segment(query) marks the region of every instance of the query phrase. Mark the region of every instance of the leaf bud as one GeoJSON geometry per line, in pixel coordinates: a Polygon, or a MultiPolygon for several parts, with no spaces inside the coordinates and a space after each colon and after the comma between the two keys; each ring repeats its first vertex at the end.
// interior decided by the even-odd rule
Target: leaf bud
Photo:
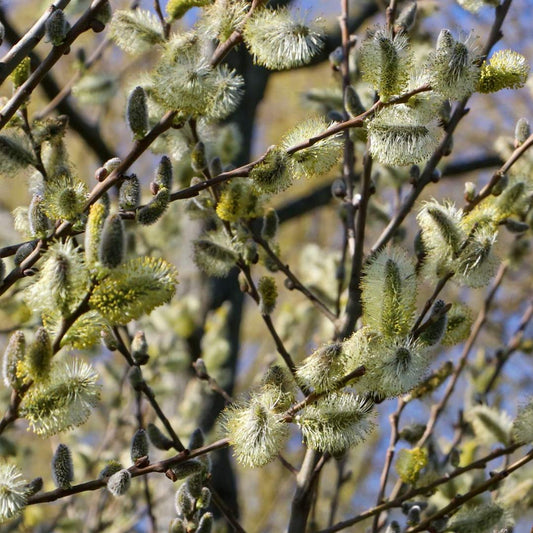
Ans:
{"type": "Polygon", "coordinates": [[[450,451],[449,455],[449,459],[450,465],[454,467],[455,468],[459,467],[460,463],[460,453],[458,449],[454,448],[450,451]]]}
{"type": "Polygon", "coordinates": [[[198,460],[195,459],[187,461],[171,466],[165,475],[174,482],[183,479],[185,479],[196,474],[198,474],[203,471],[204,465],[198,460]]]}
{"type": "Polygon", "coordinates": [[[353,118],[363,113],[365,109],[361,101],[357,92],[353,86],[348,85],[345,90],[344,98],[346,111],[353,118]]]}
{"type": "Polygon", "coordinates": [[[407,32],[411,30],[416,20],[417,8],[417,4],[415,0],[405,6],[400,13],[397,18],[395,24],[395,28],[396,32],[407,32]]]}
{"type": "Polygon", "coordinates": [[[192,169],[196,172],[203,172],[207,167],[207,163],[205,151],[205,146],[203,142],[197,142],[191,153],[191,165],[192,169]]]}
{"type": "Polygon", "coordinates": [[[54,454],[52,460],[52,474],[55,485],[60,489],[66,489],[70,488],[74,475],[71,453],[69,447],[60,443],[54,454]]]}
{"type": "Polygon", "coordinates": [[[117,460],[113,460],[108,462],[100,472],[98,478],[102,480],[109,478],[116,473],[123,469],[123,467],[120,462],[116,461],[117,460]]]}
{"type": "Polygon", "coordinates": [[[201,428],[196,428],[191,434],[190,438],[189,439],[188,449],[191,450],[202,447],[203,446],[205,441],[205,437],[203,432],[201,428]]]}
{"type": "Polygon", "coordinates": [[[524,232],[528,230],[529,228],[529,224],[517,220],[511,219],[506,219],[505,222],[505,226],[510,233],[515,233],[519,234],[524,232]]]}
{"type": "Polygon", "coordinates": [[[186,483],[183,483],[176,493],[175,498],[175,505],[178,515],[183,516],[189,518],[193,515],[195,507],[195,500],[191,494],[186,483]]]}
{"type": "Polygon", "coordinates": [[[275,307],[278,294],[275,279],[270,276],[264,276],[260,278],[257,288],[260,298],[259,306],[261,314],[268,315],[272,313],[275,307]]]}
{"type": "Polygon", "coordinates": [[[118,497],[124,495],[128,490],[131,484],[131,473],[126,469],[122,469],[114,474],[108,479],[107,484],[107,489],[113,496],[118,497]]]}
{"type": "Polygon", "coordinates": [[[476,196],[476,187],[475,183],[468,181],[470,182],[465,182],[464,187],[464,197],[465,201],[469,203],[473,201],[476,196]]]}
{"type": "Polygon", "coordinates": [[[170,198],[169,190],[166,188],[160,188],[152,200],[138,211],[137,218],[138,222],[143,225],[151,225],[158,221],[166,210],[169,204],[170,198]]]}
{"type": "Polygon", "coordinates": [[[67,34],[70,29],[70,25],[66,19],[64,13],[61,9],[55,9],[48,18],[45,24],[45,28],[47,39],[53,46],[58,46],[63,43],[67,34]]]}
{"type": "Polygon", "coordinates": [[[277,233],[279,225],[279,218],[276,210],[272,208],[268,208],[265,213],[263,218],[263,222],[262,226],[261,233],[262,238],[266,240],[270,240],[274,239],[277,233]]]}
{"type": "Polygon", "coordinates": [[[143,138],[149,129],[148,118],[147,97],[144,88],[137,86],[130,92],[127,103],[126,117],[129,127],[134,135],[134,139],[139,139],[143,138]]]}
{"type": "Polygon", "coordinates": [[[514,137],[514,147],[517,148],[523,144],[531,134],[531,130],[529,122],[526,118],[522,117],[517,122],[515,128],[514,137]]]}
{"type": "Polygon", "coordinates": [[[399,438],[411,444],[416,443],[422,436],[426,428],[426,426],[422,424],[413,424],[404,427],[399,434],[399,438]]]}
{"type": "Polygon", "coordinates": [[[339,46],[333,50],[329,55],[329,61],[331,66],[336,70],[338,70],[341,65],[344,58],[343,47],[339,46]]]}
{"type": "Polygon", "coordinates": [[[157,449],[164,450],[168,450],[172,448],[173,444],[172,440],[165,436],[157,426],[153,423],[149,423],[147,427],[147,433],[150,441],[157,449]]]}
{"type": "Polygon", "coordinates": [[[343,199],[345,198],[347,190],[346,185],[344,180],[340,178],[334,180],[331,186],[331,193],[334,198],[343,199]]]}
{"type": "MultiPolygon", "coordinates": [[[[186,481],[187,487],[192,496],[196,501],[201,495],[201,491],[203,487],[204,483],[204,476],[202,471],[192,475],[188,477],[186,481]]],[[[203,462],[199,461],[202,465],[203,468],[204,466],[203,462]]]]}
{"type": "Polygon", "coordinates": [[[105,28],[105,24],[96,18],[93,18],[89,20],[89,26],[93,31],[94,33],[98,33],[102,32],[105,28]]]}
{"type": "Polygon", "coordinates": [[[99,22],[105,25],[111,20],[112,16],[112,8],[109,0],[106,0],[100,4],[93,13],[94,18],[99,22]]]}
{"type": "Polygon", "coordinates": [[[128,376],[129,381],[131,385],[134,390],[139,391],[143,389],[144,381],[141,370],[138,366],[132,366],[129,371],[128,376]]]}
{"type": "Polygon", "coordinates": [[[100,240],[99,253],[99,259],[102,265],[106,267],[113,268],[117,267],[123,262],[125,249],[125,231],[123,222],[119,214],[115,214],[107,217],[104,223],[100,240]]]}
{"type": "Polygon", "coordinates": [[[29,243],[22,244],[17,250],[14,257],[14,262],[16,266],[20,266],[23,261],[34,251],[36,244],[33,242],[27,242],[29,243]]]}
{"type": "Polygon", "coordinates": [[[494,185],[491,190],[491,194],[496,197],[501,195],[502,193],[506,188],[509,183],[509,179],[507,174],[502,174],[494,185]]]}
{"type": "Polygon", "coordinates": [[[149,358],[148,351],[148,346],[146,340],[144,331],[137,331],[134,336],[131,345],[132,357],[136,365],[142,365],[146,364],[149,358]]]}
{"type": "Polygon", "coordinates": [[[219,158],[218,156],[211,159],[209,167],[211,177],[214,177],[222,173],[223,171],[222,165],[220,157],[219,158]]]}
{"type": "Polygon", "coordinates": [[[338,111],[334,110],[330,110],[327,114],[326,117],[329,123],[330,122],[337,122],[339,123],[344,121],[344,117],[342,113],[338,111]]]}
{"type": "Polygon", "coordinates": [[[410,184],[415,185],[417,182],[420,176],[420,167],[417,165],[412,165],[409,170],[409,174],[410,180],[409,179],[410,184]]]}
{"type": "Polygon", "coordinates": [[[286,278],[284,281],[284,285],[287,290],[291,291],[295,289],[295,285],[292,279],[286,278]]]}
{"type": "Polygon", "coordinates": [[[140,200],[140,188],[139,181],[136,175],[133,174],[126,178],[120,187],[119,208],[124,211],[133,211],[138,207],[140,200]]]}
{"type": "Polygon", "coordinates": [[[396,521],[392,521],[387,528],[386,533],[401,533],[401,529],[400,524],[396,521]]]}
{"type": "Polygon", "coordinates": [[[409,510],[407,516],[407,521],[408,525],[413,526],[417,525],[420,521],[421,509],[418,505],[413,505],[409,510]]]}
{"type": "Polygon", "coordinates": [[[43,198],[43,196],[34,193],[29,208],[28,215],[30,231],[33,236],[40,237],[45,237],[50,228],[50,222],[45,212],[43,198]]]}
{"type": "Polygon", "coordinates": [[[23,331],[15,331],[11,336],[4,352],[2,366],[2,373],[4,382],[7,388],[11,387],[16,390],[21,386],[20,380],[17,377],[17,367],[24,358],[25,352],[25,337],[23,331]]]}
{"type": "Polygon", "coordinates": [[[114,334],[110,328],[106,328],[101,331],[101,338],[104,345],[108,350],[112,351],[116,351],[118,348],[118,343],[116,338],[114,334]]]}
{"type": "Polygon", "coordinates": [[[53,355],[51,340],[47,331],[44,327],[40,327],[37,331],[34,339],[28,348],[27,352],[24,359],[24,366],[30,378],[38,382],[46,380],[48,377],[50,372],[51,362],[53,355]]]}
{"type": "Polygon", "coordinates": [[[211,533],[213,526],[213,517],[212,513],[208,512],[206,512],[201,517],[196,530],[196,533],[211,533]]]}
{"type": "Polygon", "coordinates": [[[161,187],[169,190],[172,188],[173,174],[172,162],[167,156],[163,156],[160,161],[157,170],[155,179],[155,183],[161,187]]]}
{"type": "Polygon", "coordinates": [[[141,458],[148,456],[149,450],[148,439],[145,430],[141,428],[136,431],[131,441],[130,454],[132,462],[134,463],[141,458]]]}
{"type": "Polygon", "coordinates": [[[434,303],[429,320],[420,336],[421,341],[430,346],[437,345],[443,337],[446,331],[447,325],[447,315],[445,310],[446,306],[445,302],[439,299],[434,303]]]}
{"type": "Polygon", "coordinates": [[[150,182],[150,186],[149,186],[151,194],[154,196],[159,192],[160,188],[160,187],[155,181],[151,181],[153,182],[150,182]]]}
{"type": "Polygon", "coordinates": [[[451,112],[452,110],[451,103],[449,99],[445,99],[442,103],[438,111],[438,115],[443,126],[447,125],[451,117],[451,112]]]}
{"type": "Polygon", "coordinates": [[[442,154],[444,157],[448,156],[452,153],[454,144],[453,140],[453,136],[454,135],[450,134],[446,136],[444,144],[442,148],[442,154]]]}
{"type": "Polygon", "coordinates": [[[113,172],[113,171],[121,165],[122,161],[119,157],[115,157],[115,158],[110,159],[104,163],[103,168],[109,173],[113,172]]]}
{"type": "Polygon", "coordinates": [[[209,377],[205,363],[203,359],[202,358],[198,358],[193,364],[193,366],[199,379],[205,380],[209,379],[209,377]]]}
{"type": "Polygon", "coordinates": [[[246,264],[257,264],[259,257],[257,245],[252,239],[247,239],[246,244],[245,242],[241,253],[246,264]]]}
{"type": "Polygon", "coordinates": [[[436,183],[438,183],[440,180],[442,176],[442,173],[439,168],[438,170],[437,168],[433,170],[431,176],[431,182],[436,183]]]}
{"type": "Polygon", "coordinates": [[[25,485],[25,492],[27,496],[28,497],[32,496],[36,494],[42,490],[43,486],[43,481],[42,477],[37,477],[33,479],[30,482],[25,485]]]}

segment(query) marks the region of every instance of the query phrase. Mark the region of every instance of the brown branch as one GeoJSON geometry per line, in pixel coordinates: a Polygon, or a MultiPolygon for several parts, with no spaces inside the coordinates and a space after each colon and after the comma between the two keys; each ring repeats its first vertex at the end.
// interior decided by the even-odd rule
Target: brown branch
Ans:
{"type": "Polygon", "coordinates": [[[160,21],[162,28],[164,37],[166,40],[169,38],[171,27],[170,23],[166,20],[162,11],[161,6],[159,0],[153,0],[154,10],[156,14],[160,21]]]}
{"type": "Polygon", "coordinates": [[[390,0],[389,6],[387,7],[386,12],[386,22],[387,28],[394,36],[394,23],[396,18],[396,14],[397,4],[396,0],[390,0]]]}
{"type": "Polygon", "coordinates": [[[389,509],[401,507],[402,503],[422,494],[427,494],[437,487],[469,471],[486,467],[487,463],[500,457],[510,455],[524,444],[513,444],[507,447],[495,450],[486,456],[463,467],[458,467],[454,471],[445,474],[439,478],[426,485],[409,489],[393,500],[388,501],[367,510],[354,517],[331,526],[316,533],[332,533],[340,531],[389,509]]]}
{"type": "MultiPolygon", "coordinates": [[[[81,70],[75,74],[65,83],[63,85],[61,89],[56,95],[43,109],[34,114],[34,119],[41,120],[54,111],[65,99],[69,97],[75,84],[83,75],[81,70]]],[[[101,42],[83,65],[83,71],[90,69],[103,55],[104,51],[108,48],[111,43],[110,39],[106,38],[101,42]]]]}
{"type": "MultiPolygon", "coordinates": [[[[388,477],[392,466],[392,462],[395,454],[395,449],[400,437],[399,436],[399,423],[400,417],[407,403],[401,398],[399,398],[396,411],[389,416],[391,431],[389,445],[387,449],[386,456],[380,479],[380,486],[377,501],[377,505],[381,504],[384,500],[388,477]]],[[[379,521],[380,513],[376,513],[372,525],[372,532],[377,533],[379,529],[379,521]]]]}
{"type": "MultiPolygon", "coordinates": [[[[45,34],[45,26],[48,19],[55,10],[60,9],[64,9],[70,2],[70,0],[56,0],[47,8],[43,14],[24,35],[0,60],[0,86],[20,63],[39,43],[45,34]]],[[[0,21],[5,22],[4,9],[0,6],[0,21]]]]}
{"type": "Polygon", "coordinates": [[[457,364],[443,396],[439,402],[432,407],[430,416],[424,433],[416,445],[418,447],[424,446],[431,435],[438,420],[454,391],[458,380],[465,367],[469,355],[487,319],[489,310],[493,301],[497,291],[501,284],[508,268],[507,264],[503,263],[500,267],[491,287],[484,301],[481,309],[472,328],[470,335],[464,346],[461,356],[457,364]]]}
{"type": "Polygon", "coordinates": [[[44,77],[60,59],[64,54],[68,52],[72,43],[83,33],[90,29],[94,13],[105,0],[95,0],[90,6],[82,15],[67,34],[64,42],[60,45],[54,46],[49,54],[37,68],[21,86],[17,89],[12,97],[0,111],[0,129],[4,128],[17,111],[25,102],[44,77]]]}
{"type": "Polygon", "coordinates": [[[334,324],[337,322],[337,317],[328,307],[325,302],[307,288],[295,275],[287,264],[283,263],[277,254],[272,249],[267,241],[260,236],[257,232],[253,232],[252,234],[254,241],[262,247],[271,259],[275,262],[279,269],[293,284],[295,289],[302,293],[309,301],[315,305],[320,312],[334,324]]]}
{"type": "Polygon", "coordinates": [[[530,302],[522,316],[519,325],[512,337],[503,349],[497,351],[496,356],[496,363],[495,368],[490,378],[483,391],[483,395],[486,396],[493,387],[505,364],[513,353],[519,349],[527,326],[533,317],[533,302],[530,302]]]}
{"type": "MultiPolygon", "coordinates": [[[[149,465],[141,468],[134,466],[128,468],[133,478],[151,473],[164,473],[171,467],[193,458],[202,456],[213,451],[225,448],[230,445],[228,439],[221,439],[209,445],[189,451],[185,450],[172,457],[149,465]]],[[[46,502],[51,502],[75,494],[97,490],[106,486],[106,480],[100,479],[97,479],[75,485],[67,489],[57,489],[52,491],[36,494],[28,499],[27,505],[33,505],[46,502]]]]}
{"type": "Polygon", "coordinates": [[[360,366],[341,379],[328,391],[312,392],[305,397],[304,399],[293,406],[287,411],[283,417],[283,420],[287,422],[292,422],[295,415],[309,405],[315,402],[326,395],[336,390],[339,390],[355,379],[364,375],[366,371],[365,366],[360,366]]]}
{"type": "Polygon", "coordinates": [[[462,210],[466,213],[472,211],[479,203],[489,196],[490,196],[494,187],[503,177],[514,164],[533,144],[533,134],[531,134],[524,143],[514,150],[505,163],[495,172],[493,174],[489,182],[481,190],[462,210]]]}
{"type": "Polygon", "coordinates": [[[416,333],[424,318],[431,308],[435,301],[437,297],[440,293],[450,278],[451,279],[453,277],[453,273],[448,273],[442,278],[440,278],[432,294],[425,304],[423,309],[417,319],[415,323],[411,329],[411,333],[414,334],[416,333]]]}
{"type": "MultiPolygon", "coordinates": [[[[138,386],[138,390],[144,394],[161,422],[164,426],[171,438],[175,449],[182,452],[186,450],[185,446],[182,443],[172,426],[172,425],[160,407],[151,388],[147,384],[143,377],[141,382],[138,386]]],[[[113,332],[118,344],[118,350],[124,357],[131,367],[136,366],[130,351],[125,344],[117,328],[113,326],[113,332]]],[[[142,377],[141,367],[138,366],[140,372],[142,377]]]]}
{"type": "Polygon", "coordinates": [[[232,527],[235,532],[240,533],[247,533],[242,526],[241,526],[233,512],[226,504],[215,489],[211,481],[208,481],[207,485],[211,492],[213,502],[218,508],[221,512],[224,517],[232,527]]]}
{"type": "Polygon", "coordinates": [[[493,487],[498,484],[513,472],[533,460],[533,449],[529,453],[508,467],[496,473],[491,473],[491,477],[484,482],[478,485],[473,489],[463,495],[456,495],[449,504],[438,511],[421,522],[417,526],[407,529],[405,533],[414,533],[427,530],[427,527],[437,520],[451,514],[468,501],[488,490],[492,490],[493,487]]]}

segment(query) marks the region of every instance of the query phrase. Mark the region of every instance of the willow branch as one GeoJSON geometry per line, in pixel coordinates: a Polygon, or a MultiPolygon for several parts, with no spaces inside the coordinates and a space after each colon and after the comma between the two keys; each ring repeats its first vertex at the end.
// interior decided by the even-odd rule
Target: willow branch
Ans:
{"type": "Polygon", "coordinates": [[[322,299],[321,299],[306,287],[295,275],[287,264],[283,263],[276,253],[272,249],[266,240],[261,237],[257,232],[253,232],[253,240],[262,247],[271,259],[275,262],[279,269],[293,284],[295,289],[302,293],[308,300],[316,306],[318,310],[324,314],[331,322],[335,324],[337,320],[336,314],[332,312],[322,299]]]}
{"type": "Polygon", "coordinates": [[[37,68],[28,78],[16,91],[12,97],[0,111],[0,129],[4,128],[16,112],[25,102],[44,77],[60,59],[64,54],[68,52],[72,43],[83,33],[90,29],[93,18],[95,12],[105,0],[94,0],[92,4],[77,21],[68,33],[62,45],[54,46],[49,54],[37,68]]]}
{"type": "MultiPolygon", "coordinates": [[[[228,447],[229,443],[228,439],[221,439],[209,445],[189,451],[185,450],[172,457],[149,465],[141,468],[134,466],[128,468],[131,474],[132,478],[153,473],[164,473],[171,467],[191,459],[205,455],[213,451],[228,447]]],[[[75,494],[97,490],[106,486],[106,480],[102,479],[96,479],[73,486],[67,489],[57,489],[52,491],[36,494],[28,499],[27,505],[33,505],[46,502],[51,502],[75,494]]]]}
{"type": "MultiPolygon", "coordinates": [[[[39,43],[45,35],[45,26],[47,21],[53,12],[58,9],[64,9],[70,2],[70,0],[55,0],[45,11],[42,15],[15,45],[4,55],[0,61],[0,86],[20,63],[39,43]]],[[[4,9],[0,6],[0,21],[4,22],[4,9]]]]}
{"type": "Polygon", "coordinates": [[[463,467],[459,467],[426,485],[409,489],[393,500],[388,501],[367,510],[354,517],[336,524],[331,527],[321,530],[317,533],[333,533],[347,528],[378,514],[393,508],[401,507],[402,503],[422,494],[426,494],[441,485],[447,483],[451,480],[473,470],[484,469],[488,463],[500,457],[509,455],[524,445],[515,443],[505,448],[495,450],[484,457],[469,464],[463,467]]]}

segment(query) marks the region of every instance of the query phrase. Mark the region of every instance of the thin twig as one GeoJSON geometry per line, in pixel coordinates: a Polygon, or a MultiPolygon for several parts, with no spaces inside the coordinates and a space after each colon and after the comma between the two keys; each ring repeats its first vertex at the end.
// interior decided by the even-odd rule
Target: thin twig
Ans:
{"type": "Polygon", "coordinates": [[[503,262],[484,301],[481,309],[473,326],[469,337],[465,344],[460,358],[457,364],[443,396],[439,402],[432,407],[431,414],[424,433],[416,445],[418,447],[424,446],[433,432],[436,424],[454,391],[458,380],[464,369],[470,353],[487,319],[489,310],[493,301],[497,291],[500,286],[509,266],[503,262]]]}
{"type": "Polygon", "coordinates": [[[318,533],[332,533],[340,531],[389,509],[401,507],[402,503],[411,499],[421,494],[426,494],[441,485],[447,483],[451,480],[473,470],[485,468],[487,463],[503,456],[507,456],[515,451],[523,445],[515,443],[505,448],[501,448],[493,451],[484,457],[469,464],[463,467],[458,467],[454,471],[445,474],[439,478],[425,485],[409,489],[396,498],[383,503],[372,508],[368,509],[354,517],[319,531],[318,533]]]}
{"type": "Polygon", "coordinates": [[[159,0],[153,0],[154,8],[156,14],[160,21],[162,27],[163,33],[165,39],[166,41],[169,37],[171,26],[170,24],[165,18],[162,11],[159,0]]]}
{"type": "Polygon", "coordinates": [[[439,519],[450,515],[476,496],[488,490],[492,490],[493,487],[498,484],[513,472],[533,460],[533,449],[529,453],[511,465],[499,472],[492,472],[491,477],[484,482],[478,485],[473,489],[463,495],[457,494],[450,503],[414,527],[407,529],[405,533],[415,533],[427,530],[429,525],[439,519]]]}
{"type": "MultiPolygon", "coordinates": [[[[20,63],[38,44],[45,35],[45,26],[48,19],[55,10],[60,9],[64,9],[70,2],[70,0],[56,0],[47,8],[43,14],[24,35],[0,60],[0,86],[20,63]]],[[[4,10],[0,6],[0,20],[4,20],[4,10]]]]}
{"type": "MultiPolygon", "coordinates": [[[[143,378],[140,384],[138,385],[139,389],[146,397],[170,436],[173,442],[173,446],[180,451],[186,451],[185,447],[174,430],[170,422],[159,405],[152,390],[147,384],[143,378]]],[[[117,328],[113,327],[114,335],[118,343],[118,351],[123,355],[130,366],[136,366],[130,352],[126,346],[117,328]]],[[[138,367],[140,371],[142,367],[138,367]]]]}
{"type": "Polygon", "coordinates": [[[69,49],[71,44],[83,33],[90,29],[90,25],[94,13],[105,0],[94,0],[90,7],[84,12],[68,33],[62,45],[54,46],[49,54],[37,68],[19,88],[15,92],[11,99],[5,105],[0,112],[0,129],[4,128],[15,113],[25,102],[44,77],[69,49]]]}
{"type": "MultiPolygon", "coordinates": [[[[399,398],[396,411],[389,417],[391,431],[390,436],[390,440],[380,480],[380,486],[377,501],[377,505],[381,504],[384,500],[387,482],[395,453],[395,449],[400,437],[399,436],[399,423],[400,417],[407,403],[401,398],[399,398]]],[[[380,514],[376,513],[374,517],[372,528],[372,533],[377,533],[379,529],[379,520],[380,514]]]]}
{"type": "Polygon", "coordinates": [[[511,167],[533,144],[533,133],[519,147],[514,150],[507,160],[498,170],[494,172],[490,180],[480,191],[462,210],[466,213],[472,211],[481,201],[491,195],[492,190],[497,183],[502,179],[511,167]]]}
{"type": "MultiPolygon", "coordinates": [[[[206,446],[189,451],[185,450],[170,458],[157,462],[141,468],[134,466],[128,468],[133,478],[151,473],[164,473],[171,467],[196,457],[205,455],[213,451],[225,448],[229,446],[229,439],[221,439],[206,446]]],[[[27,505],[33,505],[45,502],[51,502],[71,495],[89,491],[94,491],[106,486],[106,479],[96,479],[76,485],[66,489],[58,489],[47,492],[39,493],[28,498],[27,505]]]]}
{"type": "Polygon", "coordinates": [[[253,232],[253,240],[262,247],[270,258],[275,262],[281,272],[283,272],[286,276],[293,284],[294,288],[306,296],[308,300],[316,306],[329,320],[335,324],[337,320],[336,316],[329,308],[325,302],[312,292],[300,281],[287,264],[283,263],[277,254],[273,251],[268,242],[264,239],[256,232],[253,232]]]}
{"type": "Polygon", "coordinates": [[[232,511],[226,504],[217,492],[214,487],[212,483],[208,481],[207,485],[211,492],[212,499],[214,503],[218,508],[221,512],[224,517],[233,528],[235,532],[240,533],[247,533],[244,529],[240,524],[232,511]]]}

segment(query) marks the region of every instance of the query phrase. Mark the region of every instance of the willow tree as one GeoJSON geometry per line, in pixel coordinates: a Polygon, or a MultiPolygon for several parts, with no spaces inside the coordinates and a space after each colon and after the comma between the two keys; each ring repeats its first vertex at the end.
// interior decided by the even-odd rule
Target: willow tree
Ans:
{"type": "MultiPolygon", "coordinates": [[[[459,1],[461,8],[492,20],[490,31],[466,36],[445,28],[431,35],[421,27],[432,9],[412,1],[354,7],[341,0],[338,23],[319,20],[290,9],[290,2],[252,0],[155,0],[151,8],[106,0],[81,1],[56,0],[21,37],[9,20],[29,13],[18,6],[2,10],[2,36],[11,46],[0,63],[0,78],[7,89],[0,113],[0,170],[6,183],[24,184],[22,194],[12,196],[10,241],[0,250],[2,313],[6,322],[0,440],[5,459],[0,465],[0,519],[8,530],[164,531],[186,532],[283,530],[291,532],[359,530],[479,532],[510,531],[528,511],[533,493],[530,472],[533,404],[527,398],[529,382],[507,373],[509,359],[530,350],[527,330],[533,311],[527,266],[532,218],[533,137],[526,117],[481,148],[487,155],[468,164],[446,164],[454,152],[454,136],[465,124],[470,96],[525,87],[529,62],[520,52],[499,47],[512,0],[459,1]],[[271,73],[327,62],[328,86],[308,88],[306,116],[251,162],[251,128],[271,73]],[[329,203],[328,242],[286,238],[282,223],[329,203]],[[481,174],[464,183],[464,198],[447,199],[444,175],[495,166],[488,180],[481,174]],[[267,522],[254,520],[253,511],[273,472],[288,488],[269,487],[274,500],[262,506],[267,522]],[[496,293],[517,272],[527,277],[526,289],[504,304],[496,293]],[[238,358],[255,376],[235,397],[238,358]],[[505,401],[506,382],[515,379],[523,407],[505,401]],[[238,504],[230,451],[239,467],[241,489],[238,504]],[[253,330],[269,348],[251,353],[253,330]],[[356,35],[351,32],[376,13],[374,25],[356,35]],[[249,467],[260,469],[258,484],[247,484],[249,467]],[[65,77],[63,62],[76,69],[70,81],[57,82],[65,77]],[[118,93],[124,101],[118,112],[110,102],[118,93]],[[490,329],[493,308],[502,327],[490,329]],[[98,123],[86,117],[90,109],[98,109],[98,123]],[[304,191],[298,208],[292,190],[304,191]],[[380,414],[394,406],[389,423],[380,414]],[[390,439],[380,452],[380,435],[390,439]],[[87,150],[100,161],[86,161],[87,150]],[[248,325],[238,337],[241,319],[248,325]]],[[[475,146],[460,146],[461,154],[474,152],[475,146]]]]}

